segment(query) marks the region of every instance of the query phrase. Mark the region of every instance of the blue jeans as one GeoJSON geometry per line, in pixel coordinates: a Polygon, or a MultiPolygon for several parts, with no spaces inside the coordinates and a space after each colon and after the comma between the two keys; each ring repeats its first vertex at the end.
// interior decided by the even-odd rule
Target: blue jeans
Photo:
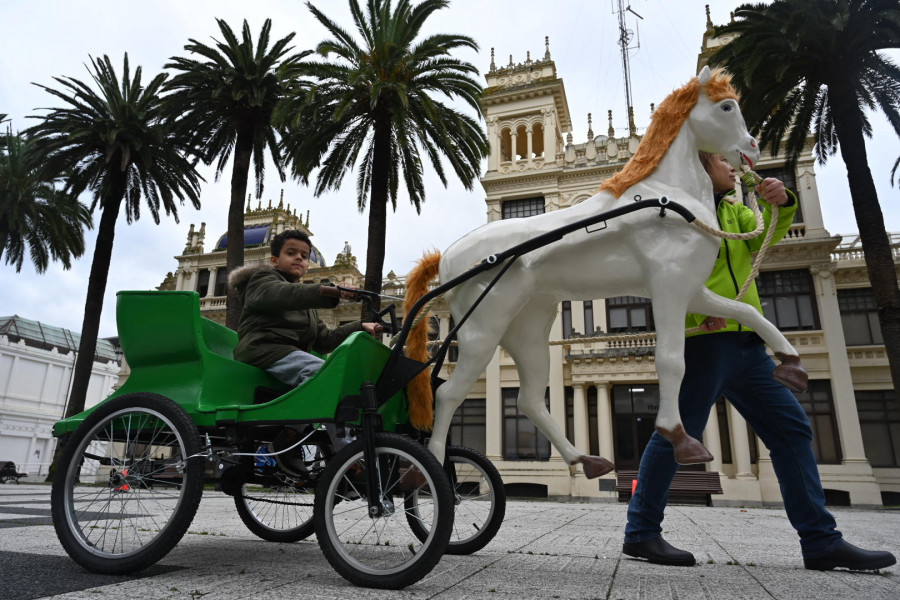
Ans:
{"type": "MultiPolygon", "coordinates": [[[[812,433],[807,416],[792,393],[772,378],[774,366],[757,334],[748,332],[725,332],[689,337],[685,346],[685,376],[680,390],[679,405],[684,426],[689,434],[700,440],[712,408],[719,397],[724,395],[751,426],[769,450],[774,470],[778,479],[787,516],[799,535],[802,553],[805,558],[816,558],[828,553],[841,537],[833,517],[825,508],[825,497],[811,445],[812,433]]],[[[660,537],[668,491],[677,468],[671,443],[655,432],[642,455],[636,490],[628,506],[625,543],[637,543],[660,537]]]]}

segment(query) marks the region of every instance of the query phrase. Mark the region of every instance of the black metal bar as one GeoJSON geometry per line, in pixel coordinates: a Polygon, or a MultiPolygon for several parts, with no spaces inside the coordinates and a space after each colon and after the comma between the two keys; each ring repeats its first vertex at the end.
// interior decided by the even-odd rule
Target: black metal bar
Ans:
{"type": "Polygon", "coordinates": [[[364,459],[368,506],[370,519],[381,516],[383,512],[382,495],[375,442],[377,411],[377,399],[374,387],[370,381],[365,381],[361,387],[361,393],[363,401],[362,418],[364,449],[364,459]]]}

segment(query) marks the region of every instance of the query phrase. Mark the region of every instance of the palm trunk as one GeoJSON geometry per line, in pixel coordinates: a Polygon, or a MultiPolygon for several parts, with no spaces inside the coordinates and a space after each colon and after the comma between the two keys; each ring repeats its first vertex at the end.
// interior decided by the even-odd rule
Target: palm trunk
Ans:
{"type": "Polygon", "coordinates": [[[874,296],[895,393],[900,383],[900,291],[892,252],[876,190],[868,164],[859,106],[851,89],[840,83],[836,83],[828,88],[841,155],[847,169],[850,193],[860,237],[863,247],[868,276],[874,296]]]}
{"type": "MultiPolygon", "coordinates": [[[[390,131],[387,123],[376,122],[374,134],[373,147],[372,185],[369,206],[368,242],[364,289],[380,294],[382,289],[386,239],[386,230],[389,181],[390,131]]],[[[376,302],[373,309],[380,310],[380,302],[376,302]]]]}
{"type": "MultiPolygon", "coordinates": [[[[86,398],[92,372],[97,343],[99,327],[114,242],[115,228],[124,192],[116,192],[116,199],[104,204],[98,231],[88,284],[80,342],[73,369],[72,382],[63,418],[68,418],[82,412],[85,408],[86,398]]],[[[54,476],[58,459],[66,438],[60,438],[57,443],[46,481],[51,482],[54,476]]]]}
{"type": "MultiPolygon", "coordinates": [[[[249,132],[243,131],[238,134],[235,151],[231,182],[231,197],[229,206],[226,257],[226,267],[228,274],[244,265],[244,204],[247,188],[252,151],[252,138],[249,132]]],[[[226,326],[236,331],[239,325],[242,307],[236,290],[228,288],[226,294],[226,326]]],[[[212,280],[209,285],[216,285],[212,280]]]]}
{"type": "Polygon", "coordinates": [[[65,419],[83,411],[85,407],[85,403],[96,351],[99,327],[114,241],[116,223],[124,194],[117,192],[117,198],[104,205],[98,229],[98,234],[89,277],[80,342],[74,367],[72,382],[65,413],[65,419]]]}

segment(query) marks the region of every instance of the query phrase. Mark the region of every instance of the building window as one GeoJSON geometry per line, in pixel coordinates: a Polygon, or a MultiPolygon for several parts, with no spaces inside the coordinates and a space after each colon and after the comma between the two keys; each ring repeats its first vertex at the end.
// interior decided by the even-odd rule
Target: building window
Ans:
{"type": "Polygon", "coordinates": [[[782,331],[819,329],[819,323],[811,274],[807,269],[778,271],[760,273],[757,283],[760,298],[765,317],[782,331]]]}
{"type": "Polygon", "coordinates": [[[464,401],[455,412],[451,422],[449,436],[450,444],[468,447],[486,455],[486,403],[484,398],[472,398],[464,401]]]}
{"type": "Polygon", "coordinates": [[[502,202],[502,219],[506,219],[526,217],[545,213],[545,202],[543,197],[535,197],[516,200],[507,200],[502,202]]]}
{"type": "Polygon", "coordinates": [[[802,407],[808,416],[813,433],[813,449],[818,463],[825,464],[835,464],[840,463],[842,456],[840,448],[839,435],[834,410],[830,380],[813,380],[809,382],[807,392],[795,394],[802,407]]]}
{"type": "MultiPolygon", "coordinates": [[[[800,191],[796,184],[795,174],[793,169],[787,169],[783,167],[778,168],[764,169],[757,170],[757,174],[764,179],[769,178],[775,178],[781,180],[786,188],[793,192],[797,198],[798,206],[792,222],[795,223],[800,223],[804,222],[802,211],[802,203],[800,200],[801,196],[800,191]]],[[[745,205],[749,203],[749,196],[748,189],[741,183],[745,205]]]]}
{"type": "MultiPolygon", "coordinates": [[[[550,454],[550,445],[549,441],[524,414],[519,413],[517,405],[518,388],[502,388],[503,410],[503,451],[505,460],[549,460],[550,454]]],[[[545,393],[545,404],[549,410],[549,388],[545,393]]]]}
{"type": "Polygon", "coordinates": [[[217,270],[216,277],[216,281],[214,291],[215,296],[227,296],[227,287],[228,273],[226,268],[222,267],[217,270]]]}
{"type": "Polygon", "coordinates": [[[638,469],[641,455],[655,430],[655,421],[660,401],[659,388],[658,384],[635,384],[633,385],[616,385],[612,387],[612,398],[615,453],[615,462],[617,469],[638,469]]]}
{"type": "Polygon", "coordinates": [[[837,291],[839,307],[846,344],[850,346],[855,345],[864,345],[883,344],[883,340],[873,292],[870,288],[857,288],[853,289],[842,289],[837,291]]]}
{"type": "Polygon", "coordinates": [[[900,403],[894,390],[886,390],[856,391],[855,395],[865,451],[867,457],[872,467],[900,467],[900,403]]]}
{"type": "Polygon", "coordinates": [[[198,278],[197,291],[200,297],[202,298],[206,296],[209,288],[210,272],[208,269],[201,269],[198,274],[198,278]]]}
{"type": "Polygon", "coordinates": [[[595,332],[595,328],[593,308],[593,304],[591,300],[587,300],[583,302],[584,326],[584,331],[585,335],[593,335],[595,332]]]}
{"type": "Polygon", "coordinates": [[[572,320],[572,312],[571,301],[563,301],[561,304],[562,332],[563,339],[567,339],[571,338],[573,333],[572,320]]]}
{"type": "Polygon", "coordinates": [[[654,331],[651,300],[649,298],[629,296],[620,296],[608,299],[606,304],[607,312],[607,320],[610,334],[628,331],[654,331]]]}

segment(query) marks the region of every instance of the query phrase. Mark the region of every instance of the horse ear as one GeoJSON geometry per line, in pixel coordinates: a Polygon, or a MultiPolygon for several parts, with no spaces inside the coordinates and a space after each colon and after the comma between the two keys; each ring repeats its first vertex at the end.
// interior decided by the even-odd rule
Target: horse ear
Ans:
{"type": "Polygon", "coordinates": [[[698,79],[701,86],[705,86],[709,81],[711,77],[711,72],[709,66],[705,65],[698,75],[698,79]]]}

